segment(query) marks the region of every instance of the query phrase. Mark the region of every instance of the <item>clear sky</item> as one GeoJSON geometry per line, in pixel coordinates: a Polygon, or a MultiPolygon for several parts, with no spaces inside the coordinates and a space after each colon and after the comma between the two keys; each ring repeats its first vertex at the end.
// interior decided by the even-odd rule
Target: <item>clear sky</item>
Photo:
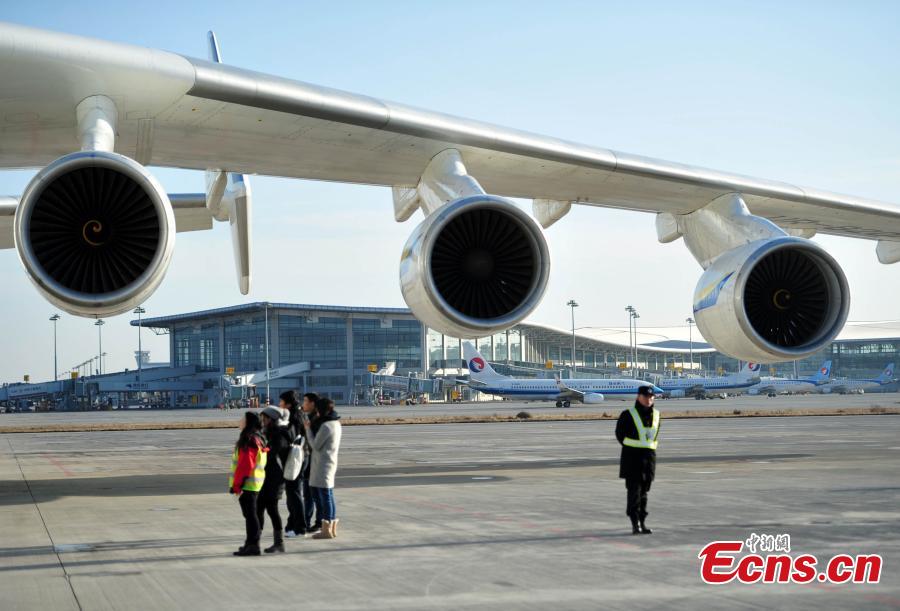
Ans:
{"type": "MultiPolygon", "coordinates": [[[[900,79],[898,75],[900,4],[893,2],[644,2],[640,3],[483,1],[429,2],[43,2],[5,2],[0,19],[205,57],[205,31],[216,30],[226,63],[609,148],[900,203],[900,79]]],[[[420,216],[402,225],[394,222],[388,189],[254,177],[254,288],[247,298],[237,292],[227,225],[209,232],[178,235],[175,258],[163,285],[144,306],[152,316],[259,300],[325,304],[403,306],[396,272],[401,248],[420,216]]],[[[646,327],[680,324],[689,315],[692,292],[701,270],[681,243],[658,245],[652,215],[578,207],[547,233],[554,261],[549,289],[532,321],[568,327],[568,299],[578,300],[577,326],[625,326],[624,305],[635,304],[646,327]]],[[[52,378],[52,308],[30,285],[13,250],[0,252],[1,321],[0,381],[52,378]]],[[[877,264],[873,242],[824,237],[815,239],[842,262],[853,290],[850,320],[900,319],[900,267],[877,264]]],[[[97,354],[97,333],[92,321],[63,314],[58,326],[60,371],[97,354]]],[[[137,336],[128,315],[107,320],[103,339],[109,368],[133,367],[137,336]]],[[[156,173],[169,192],[202,191],[201,172],[159,169],[156,173]]],[[[0,171],[0,194],[18,195],[33,173],[0,171]]],[[[156,358],[167,357],[167,339],[144,332],[145,345],[156,358]]]]}

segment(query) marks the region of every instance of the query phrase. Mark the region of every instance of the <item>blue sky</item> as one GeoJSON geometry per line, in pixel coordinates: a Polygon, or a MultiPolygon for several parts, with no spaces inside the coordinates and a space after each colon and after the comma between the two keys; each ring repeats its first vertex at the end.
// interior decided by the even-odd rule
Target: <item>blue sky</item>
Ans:
{"type": "MultiPolygon", "coordinates": [[[[216,30],[226,63],[614,149],[900,203],[900,88],[898,76],[900,5],[890,2],[833,3],[829,2],[613,3],[559,1],[543,4],[515,2],[225,2],[83,3],[31,1],[5,5],[0,18],[13,22],[164,49],[204,58],[206,29],[216,30]]],[[[254,177],[254,290],[246,299],[237,292],[227,226],[201,234],[179,234],[174,259],[165,283],[145,305],[150,316],[256,300],[403,306],[396,278],[400,249],[420,216],[402,225],[394,222],[388,189],[254,177]]],[[[645,326],[678,325],[690,312],[691,295],[701,270],[681,244],[658,245],[651,215],[580,207],[547,232],[553,258],[551,285],[532,321],[568,326],[567,299],[578,299],[577,325],[624,325],[623,306],[634,303],[645,326]]],[[[54,311],[29,284],[13,251],[0,252],[0,279],[6,297],[0,304],[5,339],[0,358],[0,381],[52,377],[52,329],[47,319],[54,311]]],[[[877,264],[872,242],[823,237],[815,239],[841,260],[852,287],[851,320],[900,318],[900,267],[877,264]]],[[[96,353],[97,333],[91,321],[64,315],[59,324],[60,369],[64,370],[96,353]]],[[[137,334],[123,315],[103,327],[109,367],[132,367],[137,334]]],[[[157,170],[168,191],[199,191],[204,187],[201,172],[157,170]]],[[[19,194],[31,172],[0,172],[0,194],[19,194]]],[[[145,333],[145,345],[158,357],[167,357],[167,341],[145,333]]]]}

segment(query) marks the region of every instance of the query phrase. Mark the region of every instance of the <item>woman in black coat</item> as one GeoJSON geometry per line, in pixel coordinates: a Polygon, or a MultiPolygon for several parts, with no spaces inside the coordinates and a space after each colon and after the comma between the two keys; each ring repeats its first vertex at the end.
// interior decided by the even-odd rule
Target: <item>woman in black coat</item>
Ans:
{"type": "Polygon", "coordinates": [[[268,453],[263,486],[259,493],[257,509],[261,530],[264,525],[264,515],[268,514],[272,523],[273,533],[273,545],[265,549],[265,553],[284,552],[282,519],[279,513],[278,504],[285,487],[283,468],[287,460],[293,439],[285,410],[271,406],[265,408],[260,415],[267,444],[268,453]]]}

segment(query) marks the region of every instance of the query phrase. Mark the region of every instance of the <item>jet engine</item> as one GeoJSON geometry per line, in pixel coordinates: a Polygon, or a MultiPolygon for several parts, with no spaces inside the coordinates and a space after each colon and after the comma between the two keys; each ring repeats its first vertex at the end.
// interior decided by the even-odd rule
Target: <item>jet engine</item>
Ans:
{"type": "Polygon", "coordinates": [[[27,186],[16,211],[14,235],[18,254],[32,282],[49,301],[71,314],[83,316],[107,316],[126,312],[147,299],[162,281],[173,252],[176,228],[174,216],[168,196],[156,179],[142,165],[115,152],[83,151],[61,157],[40,171],[27,186]]]}
{"type": "Polygon", "coordinates": [[[414,314],[428,326],[454,337],[465,338],[483,337],[510,327],[525,318],[541,301],[548,281],[550,262],[547,244],[540,227],[527,214],[506,199],[488,195],[475,195],[452,201],[430,214],[416,229],[407,241],[401,258],[400,279],[403,296],[414,314]]]}
{"type": "Polygon", "coordinates": [[[598,404],[604,402],[605,398],[603,394],[597,393],[587,393],[584,395],[583,402],[585,404],[598,404]]]}
{"type": "Polygon", "coordinates": [[[824,348],[842,329],[849,311],[849,289],[845,275],[834,259],[818,245],[802,238],[782,237],[751,242],[723,253],[707,268],[696,287],[693,310],[697,325],[704,337],[719,351],[743,360],[766,363],[804,358],[824,348]]]}

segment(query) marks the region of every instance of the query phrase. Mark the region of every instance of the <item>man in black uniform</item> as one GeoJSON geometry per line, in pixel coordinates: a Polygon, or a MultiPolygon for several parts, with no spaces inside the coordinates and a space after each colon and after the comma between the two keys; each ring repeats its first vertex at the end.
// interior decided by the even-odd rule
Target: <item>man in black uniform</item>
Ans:
{"type": "Polygon", "coordinates": [[[625,480],[627,492],[627,506],[626,513],[632,522],[633,534],[648,534],[652,532],[646,525],[648,493],[655,475],[657,438],[659,427],[659,412],[653,407],[655,395],[654,387],[647,385],[639,388],[635,405],[621,413],[616,426],[616,438],[622,446],[619,477],[625,480]]]}

